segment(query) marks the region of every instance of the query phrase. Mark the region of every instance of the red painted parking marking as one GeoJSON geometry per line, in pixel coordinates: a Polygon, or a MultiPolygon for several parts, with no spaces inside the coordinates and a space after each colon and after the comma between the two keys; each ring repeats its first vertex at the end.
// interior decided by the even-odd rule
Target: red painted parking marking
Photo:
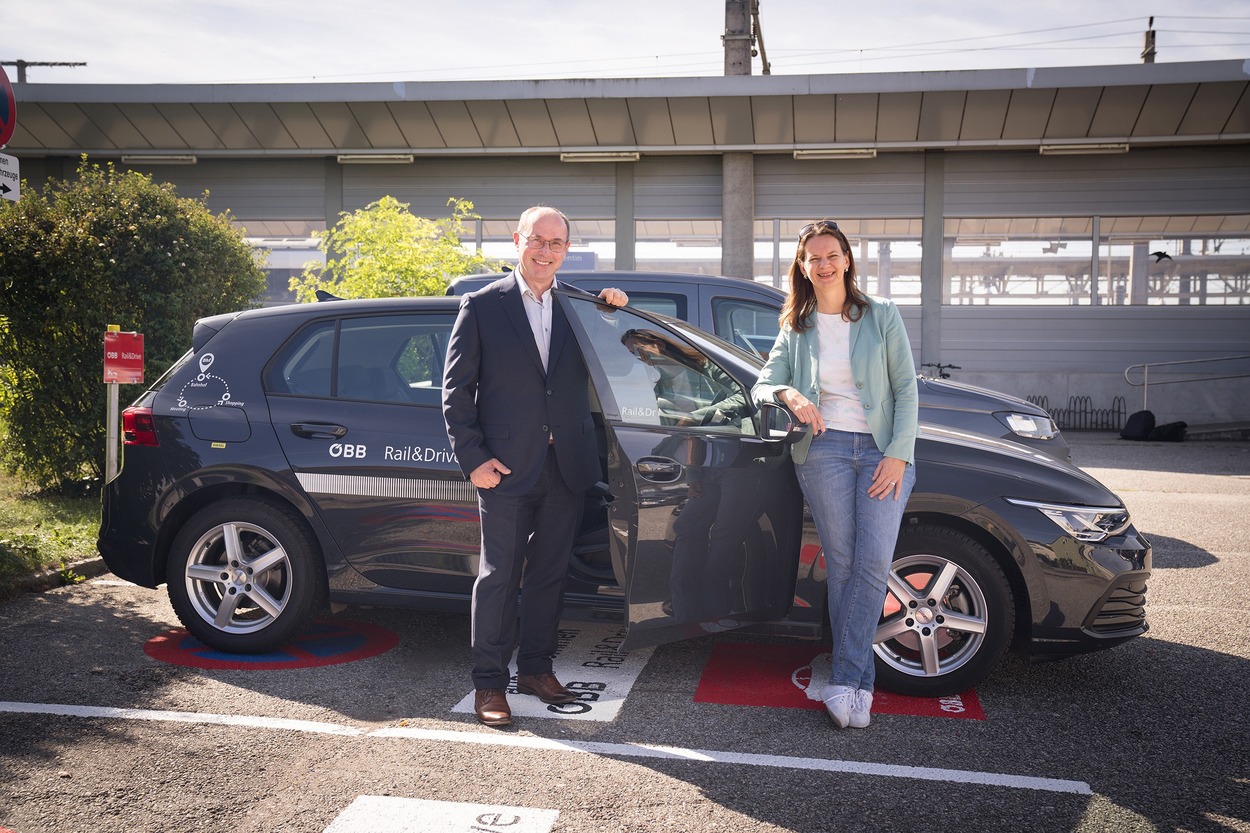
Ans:
{"type": "MultiPolygon", "coordinates": [[[[820,693],[828,679],[830,665],[828,648],[815,645],[764,645],[721,642],[715,645],[694,696],[695,702],[819,710],[823,708],[820,693]]],[[[974,690],[943,698],[917,698],[891,693],[878,689],[874,694],[872,713],[985,720],[985,714],[974,690]]]]}
{"type": "Polygon", "coordinates": [[[182,628],[174,629],[151,639],[144,646],[145,653],[157,660],[181,666],[221,670],[283,670],[326,666],[361,660],[384,653],[399,643],[398,635],[382,627],[368,623],[341,619],[330,619],[317,622],[315,626],[283,648],[265,654],[238,654],[219,651],[205,645],[182,628]]]}

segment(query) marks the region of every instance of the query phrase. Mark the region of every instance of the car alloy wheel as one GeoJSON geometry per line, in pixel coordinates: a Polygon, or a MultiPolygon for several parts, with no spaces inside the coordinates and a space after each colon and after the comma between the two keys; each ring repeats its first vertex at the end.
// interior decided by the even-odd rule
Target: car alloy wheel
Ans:
{"type": "Polygon", "coordinates": [[[210,646],[230,652],[255,653],[277,648],[305,627],[320,596],[320,558],[313,558],[317,548],[302,521],[293,513],[269,501],[251,498],[231,498],[202,509],[183,527],[173,545],[167,570],[169,596],[178,616],[192,634],[210,646]]]}
{"type": "Polygon", "coordinates": [[[875,638],[878,683],[884,688],[918,696],[941,696],[959,693],[979,683],[995,668],[1010,643],[1015,621],[1014,603],[1007,579],[989,552],[970,537],[942,527],[914,526],[901,531],[888,582],[887,597],[875,638]]]}

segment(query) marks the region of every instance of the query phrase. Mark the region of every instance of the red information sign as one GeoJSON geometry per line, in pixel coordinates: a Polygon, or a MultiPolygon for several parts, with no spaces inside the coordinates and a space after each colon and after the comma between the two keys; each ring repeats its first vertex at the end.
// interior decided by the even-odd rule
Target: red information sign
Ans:
{"type": "Polygon", "coordinates": [[[104,381],[125,384],[142,383],[144,375],[143,366],[143,335],[136,332],[106,332],[104,338],[104,381]]]}

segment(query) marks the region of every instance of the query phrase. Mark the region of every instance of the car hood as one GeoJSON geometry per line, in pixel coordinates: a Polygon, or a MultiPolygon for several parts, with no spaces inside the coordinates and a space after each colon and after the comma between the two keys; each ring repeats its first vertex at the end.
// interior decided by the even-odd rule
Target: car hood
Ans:
{"type": "Polygon", "coordinates": [[[943,408],[965,411],[974,411],[989,414],[1004,411],[1005,404],[1017,412],[1050,418],[1046,411],[1038,406],[1023,399],[999,392],[971,385],[920,376],[917,381],[926,393],[925,400],[926,407],[943,408]]]}
{"type": "Polygon", "coordinates": [[[916,447],[917,489],[961,495],[966,499],[982,503],[1000,497],[1006,497],[1089,506],[1122,507],[1123,503],[1115,493],[1078,467],[1023,444],[922,422],[916,447]]]}

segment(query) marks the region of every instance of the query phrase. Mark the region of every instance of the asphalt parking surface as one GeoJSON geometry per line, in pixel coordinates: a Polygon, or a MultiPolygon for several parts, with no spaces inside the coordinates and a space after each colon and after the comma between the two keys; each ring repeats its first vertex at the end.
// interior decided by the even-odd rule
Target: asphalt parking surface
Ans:
{"type": "Polygon", "coordinates": [[[1156,551],[1148,602],[1149,635],[1109,651],[1038,665],[1011,658],[976,692],[985,720],[876,714],[868,731],[832,730],[823,711],[699,702],[695,692],[718,644],[788,645],[793,641],[724,633],[652,651],[619,709],[609,720],[520,718],[505,730],[489,730],[454,708],[468,692],[467,616],[352,608],[339,616],[383,628],[399,637],[393,649],[354,662],[293,670],[197,669],[152,658],[143,648],[178,625],[163,593],[122,584],[106,574],[81,585],[28,595],[0,606],[0,827],[15,831],[327,830],[794,831],[905,830],[1250,831],[1250,629],[1239,589],[1250,585],[1250,442],[1127,443],[1108,433],[1071,435],[1076,462],[1121,495],[1156,551]]]}

